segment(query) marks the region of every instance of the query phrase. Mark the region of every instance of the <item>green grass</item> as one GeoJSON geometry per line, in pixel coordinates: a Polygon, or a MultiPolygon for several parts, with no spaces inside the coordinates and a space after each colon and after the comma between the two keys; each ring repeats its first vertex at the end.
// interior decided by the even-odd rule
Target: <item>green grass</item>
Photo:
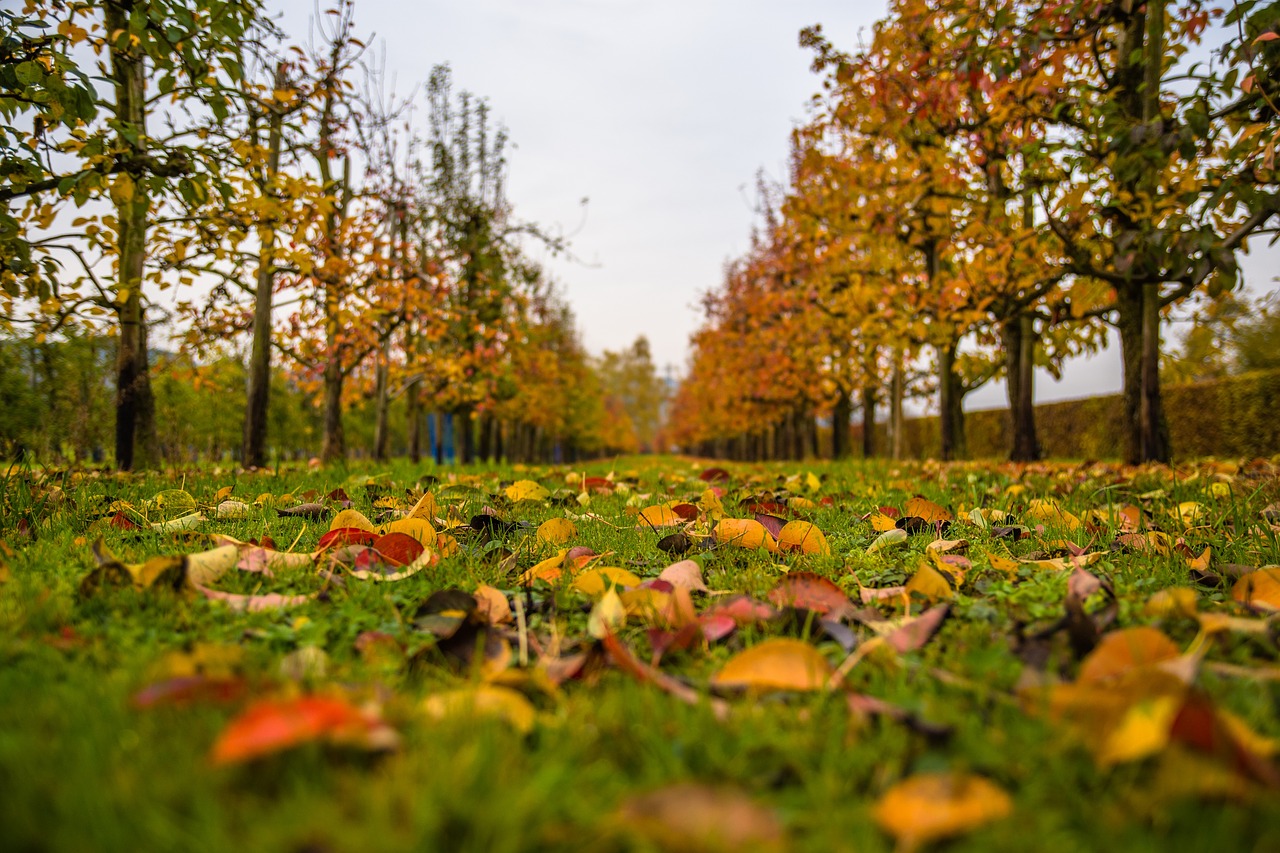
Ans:
{"type": "MultiPolygon", "coordinates": [[[[58,476],[14,469],[3,477],[0,536],[13,551],[0,592],[0,850],[422,850],[655,849],[653,842],[622,829],[616,810],[629,796],[690,779],[741,790],[775,810],[796,850],[889,850],[895,843],[872,821],[872,807],[890,786],[914,772],[948,769],[982,774],[1012,795],[1015,814],[943,843],[953,850],[1280,850],[1280,797],[1256,784],[1243,799],[1169,795],[1161,784],[1161,756],[1101,770],[1081,743],[1052,721],[1023,710],[1014,692],[1023,669],[1013,639],[1061,616],[1067,574],[1023,569],[1012,579],[988,566],[984,553],[1060,556],[1062,539],[1107,551],[1115,531],[1048,530],[1015,543],[999,541],[957,512],[981,505],[1020,514],[1032,497],[1052,497],[1077,515],[1109,503],[1142,505],[1152,523],[1198,552],[1211,545],[1215,566],[1280,564],[1280,544],[1258,513],[1280,497],[1275,475],[1222,477],[1230,493],[1212,491],[1212,469],[1124,472],[1114,468],[793,464],[735,467],[723,501],[728,516],[741,516],[738,499],[763,492],[833,500],[801,515],[826,532],[832,556],[789,556],[721,547],[698,555],[708,587],[765,596],[787,568],[816,571],[847,590],[901,584],[916,570],[929,536],[868,556],[875,533],[862,516],[920,493],[958,513],[949,537],[968,539],[972,566],[941,632],[922,648],[887,663],[876,656],[853,668],[848,686],[954,728],[950,738],[927,737],[895,722],[851,718],[841,695],[820,692],[732,698],[729,718],[718,721],[707,702],[691,707],[608,666],[552,695],[534,693],[540,720],[529,735],[485,718],[430,719],[418,711],[422,698],[471,679],[428,651],[416,668],[400,658],[365,662],[354,645],[362,631],[388,632],[410,651],[434,642],[412,626],[414,609],[435,590],[487,583],[523,597],[493,548],[465,540],[461,552],[412,577],[388,585],[348,580],[322,600],[284,611],[240,615],[195,595],[116,587],[82,598],[77,585],[94,564],[90,546],[97,535],[126,563],[209,547],[183,535],[103,529],[100,520],[114,499],[140,506],[162,489],[184,488],[205,506],[224,485],[239,499],[345,487],[358,509],[373,515],[364,471],[283,471],[278,476],[199,470],[164,477],[58,476]],[[133,708],[129,698],[153,681],[164,656],[197,643],[236,645],[257,695],[335,687],[384,698],[384,716],[404,737],[398,751],[376,755],[312,744],[232,767],[213,767],[209,748],[243,703],[133,708]],[[283,657],[308,645],[325,650],[329,669],[320,683],[290,687],[278,672],[283,657]],[[1172,514],[1186,500],[1203,504],[1206,523],[1186,530],[1172,514]],[[810,471],[824,479],[817,493],[789,476],[810,471]]],[[[467,487],[429,486],[465,519],[491,505],[509,519],[536,523],[568,512],[597,514],[602,520],[579,520],[576,543],[615,552],[608,562],[651,578],[672,560],[656,549],[657,533],[636,530],[624,494],[593,496],[588,506],[504,502],[500,487],[523,477],[563,490],[570,468],[475,470],[467,487]]],[[[1089,568],[1115,584],[1119,627],[1155,624],[1184,649],[1196,639],[1196,620],[1147,616],[1145,602],[1158,589],[1191,585],[1183,557],[1116,550],[1089,568]]],[[[1280,738],[1280,682],[1205,672],[1198,683],[1216,702],[1265,737],[1280,738]]],[[[705,487],[691,461],[659,457],[585,466],[588,476],[613,471],[652,503],[697,496],[705,487]]],[[[804,626],[771,624],[747,627],[708,648],[668,654],[661,667],[705,692],[708,680],[733,654],[771,636],[805,635],[804,626]]],[[[589,600],[570,590],[537,588],[530,595],[529,631],[546,641],[552,629],[586,649],[589,600]]],[[[255,507],[247,519],[200,526],[243,539],[269,534],[281,549],[311,550],[329,524],[277,517],[271,507],[255,507]]],[[[1228,634],[1214,641],[1207,659],[1257,669],[1278,665],[1272,635],[1228,634]]],[[[311,574],[274,580],[232,574],[217,586],[228,591],[312,592],[323,584],[311,574]]],[[[426,473],[448,478],[452,472],[399,465],[375,478],[399,498],[426,473]]],[[[502,543],[516,551],[519,572],[550,552],[519,532],[502,543]]],[[[1226,589],[1197,588],[1201,610],[1237,613],[1226,589]]],[[[1068,678],[1079,665],[1060,636],[1052,641],[1051,663],[1068,678]]],[[[629,623],[620,636],[644,660],[649,650],[643,624],[629,623]]],[[[808,635],[834,666],[847,654],[835,642],[808,635]]]]}

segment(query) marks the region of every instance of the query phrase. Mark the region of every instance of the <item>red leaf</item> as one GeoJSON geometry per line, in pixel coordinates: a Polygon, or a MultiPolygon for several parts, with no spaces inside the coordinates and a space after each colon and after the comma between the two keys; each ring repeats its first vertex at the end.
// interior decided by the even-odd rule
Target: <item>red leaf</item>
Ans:
{"type": "Polygon", "coordinates": [[[377,533],[359,528],[339,528],[325,533],[318,542],[318,549],[323,549],[331,546],[348,545],[373,545],[378,539],[377,533]]]}
{"type": "Polygon", "coordinates": [[[237,701],[246,694],[248,685],[243,678],[218,678],[200,675],[168,679],[148,685],[132,697],[131,706],[142,709],[163,705],[184,706],[194,704],[227,704],[237,701]]]}
{"type": "Polygon", "coordinates": [[[388,561],[397,566],[412,564],[425,550],[420,542],[408,534],[396,532],[387,534],[379,538],[371,546],[388,561]]]}

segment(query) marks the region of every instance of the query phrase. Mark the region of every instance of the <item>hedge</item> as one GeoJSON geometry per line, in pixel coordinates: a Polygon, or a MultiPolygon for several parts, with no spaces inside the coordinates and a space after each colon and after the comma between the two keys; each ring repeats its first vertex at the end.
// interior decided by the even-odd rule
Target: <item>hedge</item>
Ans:
{"type": "MultiPolygon", "coordinates": [[[[1280,453],[1280,369],[1249,373],[1211,381],[1165,387],[1163,397],[1175,458],[1211,457],[1240,458],[1267,457],[1280,453]]],[[[1036,405],[1037,434],[1046,458],[1115,459],[1123,456],[1124,436],[1121,395],[1109,395],[1036,405]]],[[[970,458],[1006,458],[1011,442],[1008,409],[989,409],[966,413],[966,433],[970,458]]],[[[939,443],[937,416],[907,419],[904,434],[904,456],[916,458],[936,456],[939,443]]],[[[877,450],[882,453],[888,449],[887,424],[877,423],[877,450]]],[[[852,426],[852,447],[860,447],[862,426],[852,426]]]]}

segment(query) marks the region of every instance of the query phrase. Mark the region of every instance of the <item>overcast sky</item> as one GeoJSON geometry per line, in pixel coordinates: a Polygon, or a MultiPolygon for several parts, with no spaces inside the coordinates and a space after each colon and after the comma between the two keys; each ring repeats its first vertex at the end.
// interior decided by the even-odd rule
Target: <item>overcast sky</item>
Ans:
{"type": "MultiPolygon", "coordinates": [[[[797,41],[800,28],[819,22],[837,46],[850,49],[886,8],[881,0],[426,0],[414,3],[356,0],[357,33],[385,44],[387,69],[395,72],[402,93],[425,80],[434,64],[450,63],[455,86],[486,98],[511,135],[509,192],[518,216],[573,233],[572,254],[582,262],[548,257],[543,261],[573,306],[586,347],[593,352],[624,347],[640,334],[649,337],[658,367],[684,368],[690,334],[699,323],[698,298],[721,281],[723,263],[746,250],[753,218],[751,207],[756,171],[784,178],[790,129],[806,116],[806,105],[820,85],[797,41]],[[590,198],[584,217],[579,201],[590,198]]],[[[1073,364],[1063,382],[1038,381],[1038,398],[1051,399],[1114,391],[1120,387],[1118,351],[1114,346],[1101,356],[1073,364]]],[[[313,0],[274,0],[272,7],[285,10],[281,23],[294,39],[305,38],[313,0]]],[[[1276,253],[1244,262],[1252,291],[1272,290],[1276,253]]],[[[993,386],[972,396],[970,406],[1002,405],[1004,389],[993,386]]]]}

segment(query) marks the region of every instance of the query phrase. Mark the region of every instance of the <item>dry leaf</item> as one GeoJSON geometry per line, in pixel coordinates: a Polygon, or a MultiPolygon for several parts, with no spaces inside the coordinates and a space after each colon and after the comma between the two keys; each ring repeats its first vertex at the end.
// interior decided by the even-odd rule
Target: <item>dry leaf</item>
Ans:
{"type": "Polygon", "coordinates": [[[782,690],[797,691],[824,690],[832,670],[825,657],[809,643],[789,638],[774,638],[762,642],[740,653],[728,661],[723,668],[712,677],[710,685],[720,688],[745,688],[756,691],[782,690]]]}
{"type": "Polygon", "coordinates": [[[935,840],[966,833],[1012,814],[1012,800],[999,786],[980,776],[957,773],[927,773],[910,777],[895,785],[879,800],[873,811],[873,817],[879,826],[894,837],[904,849],[912,849],[935,840]]]}

